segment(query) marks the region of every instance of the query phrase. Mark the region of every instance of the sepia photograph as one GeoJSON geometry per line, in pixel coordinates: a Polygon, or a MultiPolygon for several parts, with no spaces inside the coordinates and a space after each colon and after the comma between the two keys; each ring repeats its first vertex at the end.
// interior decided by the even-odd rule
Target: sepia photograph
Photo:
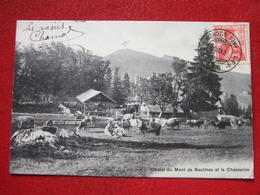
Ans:
{"type": "Polygon", "coordinates": [[[254,179],[253,128],[249,23],[217,22],[102,21],[51,21],[37,21],[23,20],[17,21],[14,69],[10,155],[10,174],[123,177],[214,178],[239,178],[254,179]]]}

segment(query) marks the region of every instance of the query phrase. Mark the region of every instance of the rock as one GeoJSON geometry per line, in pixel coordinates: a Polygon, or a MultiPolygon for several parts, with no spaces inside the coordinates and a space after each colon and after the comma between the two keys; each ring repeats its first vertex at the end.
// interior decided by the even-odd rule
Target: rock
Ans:
{"type": "Polygon", "coordinates": [[[12,145],[16,147],[19,147],[27,145],[46,145],[56,148],[55,145],[59,140],[57,136],[51,133],[44,131],[39,127],[35,128],[27,129],[17,130],[11,138],[12,145]]]}

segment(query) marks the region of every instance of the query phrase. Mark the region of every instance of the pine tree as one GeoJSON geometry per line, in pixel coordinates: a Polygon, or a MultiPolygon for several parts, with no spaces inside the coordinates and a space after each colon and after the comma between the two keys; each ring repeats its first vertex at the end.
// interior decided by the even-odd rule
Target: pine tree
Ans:
{"type": "Polygon", "coordinates": [[[136,95],[138,96],[139,101],[142,105],[142,103],[147,103],[149,100],[149,90],[150,86],[149,83],[149,79],[140,77],[140,79],[138,83],[137,84],[135,91],[136,91],[136,95]]]}
{"type": "Polygon", "coordinates": [[[120,68],[116,67],[114,72],[113,79],[112,94],[112,98],[119,104],[123,104],[125,102],[125,98],[124,97],[122,83],[119,73],[119,69],[120,68]]]}
{"type": "Polygon", "coordinates": [[[231,96],[226,95],[224,99],[224,103],[223,104],[224,110],[227,115],[231,115],[238,116],[242,115],[242,109],[240,105],[238,103],[236,96],[233,94],[229,95],[231,96]]]}
{"type": "Polygon", "coordinates": [[[216,103],[220,100],[220,96],[222,93],[220,90],[221,85],[220,82],[221,79],[217,74],[204,69],[200,63],[195,59],[195,63],[191,63],[191,67],[187,67],[186,78],[187,78],[184,82],[184,84],[182,90],[183,91],[182,96],[183,97],[182,101],[182,105],[186,111],[191,110],[197,113],[201,111],[209,111],[214,110],[217,108],[216,103]]]}
{"type": "Polygon", "coordinates": [[[129,77],[127,73],[125,73],[124,75],[123,84],[123,88],[124,98],[126,101],[129,96],[130,94],[130,81],[129,77]]]}
{"type": "Polygon", "coordinates": [[[251,104],[249,104],[246,110],[245,114],[245,118],[251,119],[252,112],[252,108],[251,104]]]}
{"type": "Polygon", "coordinates": [[[105,92],[109,95],[111,95],[112,91],[111,90],[112,86],[111,88],[112,80],[112,72],[110,67],[108,67],[107,72],[106,72],[104,80],[105,80],[105,92]]]}
{"type": "MultiPolygon", "coordinates": [[[[220,89],[221,85],[220,83],[221,79],[218,74],[206,69],[204,65],[199,60],[198,56],[195,55],[194,62],[188,63],[187,64],[185,71],[183,71],[184,79],[182,90],[182,108],[187,112],[192,111],[198,113],[201,111],[209,111],[217,109],[216,102],[220,101],[220,97],[222,93],[220,89]]],[[[214,66],[214,61],[210,61],[210,66],[214,66]]],[[[209,52],[214,53],[213,48],[209,52]]],[[[206,44],[208,43],[203,43],[206,44]]]]}

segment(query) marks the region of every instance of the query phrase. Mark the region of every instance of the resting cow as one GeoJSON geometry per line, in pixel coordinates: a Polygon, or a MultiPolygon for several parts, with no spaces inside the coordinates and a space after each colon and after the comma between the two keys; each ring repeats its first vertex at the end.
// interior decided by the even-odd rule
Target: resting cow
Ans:
{"type": "Polygon", "coordinates": [[[104,133],[105,135],[114,136],[114,125],[112,120],[109,120],[108,123],[105,128],[104,133]]]}
{"type": "Polygon", "coordinates": [[[123,128],[121,123],[117,121],[115,121],[109,120],[108,123],[105,128],[104,133],[106,135],[112,136],[114,137],[118,137],[127,136],[127,131],[123,128]]]}

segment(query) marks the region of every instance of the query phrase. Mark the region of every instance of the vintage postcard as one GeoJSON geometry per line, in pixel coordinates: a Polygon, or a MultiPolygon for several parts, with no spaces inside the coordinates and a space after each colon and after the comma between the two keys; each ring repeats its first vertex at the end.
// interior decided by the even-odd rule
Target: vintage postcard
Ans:
{"type": "Polygon", "coordinates": [[[249,23],[197,22],[120,21],[17,21],[15,56],[11,140],[10,174],[99,176],[132,177],[185,177],[208,178],[241,178],[254,179],[253,150],[253,136],[249,23]]]}

